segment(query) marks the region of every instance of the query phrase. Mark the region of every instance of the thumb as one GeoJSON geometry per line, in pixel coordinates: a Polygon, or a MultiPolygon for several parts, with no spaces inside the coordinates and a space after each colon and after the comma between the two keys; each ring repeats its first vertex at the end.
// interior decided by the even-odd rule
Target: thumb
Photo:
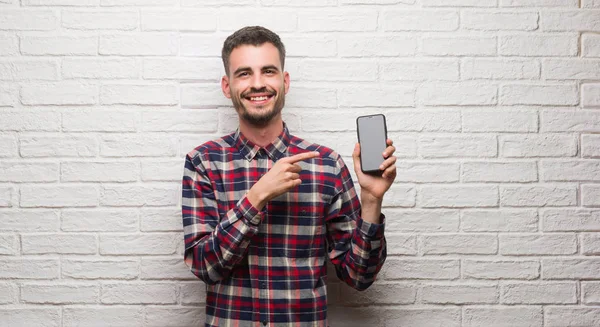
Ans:
{"type": "Polygon", "coordinates": [[[352,154],[353,160],[354,169],[356,173],[361,172],[360,155],[360,144],[358,143],[356,143],[352,154]]]}

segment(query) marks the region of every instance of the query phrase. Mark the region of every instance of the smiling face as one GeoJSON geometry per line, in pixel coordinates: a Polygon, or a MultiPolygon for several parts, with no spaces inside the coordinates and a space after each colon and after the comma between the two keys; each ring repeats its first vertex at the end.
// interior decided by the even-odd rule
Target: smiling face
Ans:
{"type": "Polygon", "coordinates": [[[229,58],[229,73],[222,78],[221,86],[225,96],[231,99],[236,110],[241,119],[256,127],[263,127],[275,118],[279,116],[285,103],[285,96],[289,88],[289,74],[282,69],[278,49],[272,44],[267,42],[259,46],[249,45],[241,45],[233,50],[229,58]]]}

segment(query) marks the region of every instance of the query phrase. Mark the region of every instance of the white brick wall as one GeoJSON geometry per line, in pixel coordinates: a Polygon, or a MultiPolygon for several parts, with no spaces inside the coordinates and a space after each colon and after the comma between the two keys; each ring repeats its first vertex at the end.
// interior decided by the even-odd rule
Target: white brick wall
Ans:
{"type": "Polygon", "coordinates": [[[389,133],[398,148],[398,179],[384,200],[389,256],[377,282],[366,292],[357,292],[341,284],[330,270],[330,326],[456,326],[527,326],[600,326],[600,201],[600,0],[333,0],[319,1],[261,0],[0,0],[0,326],[200,326],[204,318],[204,287],[182,264],[183,241],[179,205],[183,156],[195,146],[235,129],[235,114],[218,86],[223,69],[219,52],[226,36],[242,25],[261,24],[279,33],[287,46],[292,84],[283,114],[294,134],[335,148],[349,162],[355,138],[355,119],[357,115],[381,112],[387,115],[389,133]]]}

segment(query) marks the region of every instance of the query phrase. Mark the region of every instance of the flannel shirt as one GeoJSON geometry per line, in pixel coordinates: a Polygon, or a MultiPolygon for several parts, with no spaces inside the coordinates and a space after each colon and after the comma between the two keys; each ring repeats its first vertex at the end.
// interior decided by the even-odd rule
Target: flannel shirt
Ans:
{"type": "Polygon", "coordinates": [[[333,264],[338,277],[353,288],[364,290],[373,283],[386,258],[386,245],[384,235],[384,215],[380,217],[382,224],[368,223],[360,218],[361,207],[348,169],[339,155],[327,147],[312,144],[290,134],[284,123],[284,132],[271,144],[262,148],[249,141],[239,131],[199,146],[186,156],[182,186],[182,212],[185,246],[185,262],[196,276],[206,283],[206,326],[327,326],[327,301],[326,284],[327,274],[326,255],[333,264]],[[309,151],[319,151],[320,157],[299,162],[303,184],[273,199],[260,211],[253,207],[246,196],[247,191],[269,170],[278,159],[309,151]]]}

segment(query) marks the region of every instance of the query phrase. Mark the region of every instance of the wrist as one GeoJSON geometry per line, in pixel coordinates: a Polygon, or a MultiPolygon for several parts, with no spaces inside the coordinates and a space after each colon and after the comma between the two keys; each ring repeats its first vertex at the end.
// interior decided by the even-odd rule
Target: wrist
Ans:
{"type": "Polygon", "coordinates": [[[380,218],[381,215],[382,199],[374,196],[367,192],[361,192],[361,215],[362,219],[368,222],[377,224],[381,223],[380,218]]]}
{"type": "Polygon", "coordinates": [[[253,186],[247,193],[246,196],[248,200],[257,210],[261,211],[264,207],[265,206],[267,201],[265,196],[253,186]]]}

